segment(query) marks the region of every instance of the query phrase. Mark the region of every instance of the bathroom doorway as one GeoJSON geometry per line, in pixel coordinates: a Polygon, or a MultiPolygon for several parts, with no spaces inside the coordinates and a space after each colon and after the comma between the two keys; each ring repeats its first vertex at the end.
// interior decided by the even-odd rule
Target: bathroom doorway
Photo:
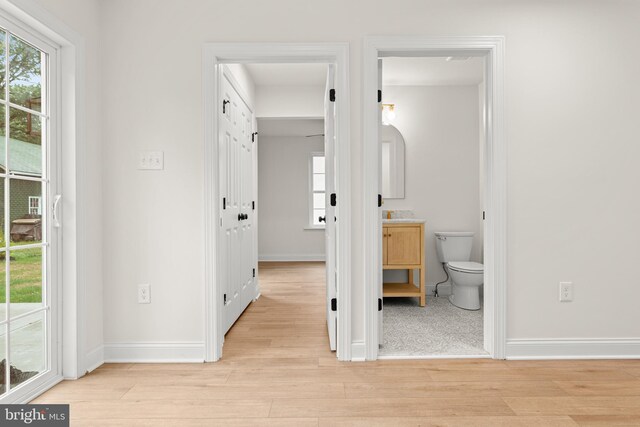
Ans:
{"type": "Polygon", "coordinates": [[[504,204],[503,144],[501,138],[501,68],[502,40],[481,38],[455,39],[369,38],[366,43],[365,88],[378,93],[378,98],[365,104],[365,177],[372,185],[367,188],[367,200],[378,198],[378,205],[368,208],[365,223],[367,246],[365,278],[375,285],[366,289],[366,358],[504,357],[504,204]]]}

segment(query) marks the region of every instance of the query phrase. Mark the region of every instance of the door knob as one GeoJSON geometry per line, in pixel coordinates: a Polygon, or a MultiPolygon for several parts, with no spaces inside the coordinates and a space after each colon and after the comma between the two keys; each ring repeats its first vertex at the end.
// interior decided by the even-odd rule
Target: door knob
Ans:
{"type": "Polygon", "coordinates": [[[319,222],[325,222],[326,224],[326,218],[325,216],[321,216],[318,218],[319,222]]]}

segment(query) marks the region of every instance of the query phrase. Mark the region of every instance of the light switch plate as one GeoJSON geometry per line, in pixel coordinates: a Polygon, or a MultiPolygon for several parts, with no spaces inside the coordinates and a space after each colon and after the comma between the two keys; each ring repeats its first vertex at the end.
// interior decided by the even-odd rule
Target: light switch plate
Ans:
{"type": "Polygon", "coordinates": [[[164,155],[163,151],[143,151],[139,153],[138,162],[138,170],[164,170],[164,155]]]}

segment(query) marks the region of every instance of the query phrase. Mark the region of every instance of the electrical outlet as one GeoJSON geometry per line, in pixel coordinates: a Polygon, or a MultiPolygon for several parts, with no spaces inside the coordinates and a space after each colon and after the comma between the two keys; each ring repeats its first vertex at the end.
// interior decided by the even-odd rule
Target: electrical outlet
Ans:
{"type": "Polygon", "coordinates": [[[149,304],[150,302],[150,285],[148,284],[139,284],[138,287],[138,303],[141,304],[149,304]]]}
{"type": "Polygon", "coordinates": [[[138,170],[164,170],[164,153],[161,151],[143,151],[139,153],[138,162],[138,170]]]}
{"type": "Polygon", "coordinates": [[[560,302],[569,302],[573,301],[573,283],[571,282],[560,282],[559,287],[559,291],[560,293],[559,298],[560,302]]]}

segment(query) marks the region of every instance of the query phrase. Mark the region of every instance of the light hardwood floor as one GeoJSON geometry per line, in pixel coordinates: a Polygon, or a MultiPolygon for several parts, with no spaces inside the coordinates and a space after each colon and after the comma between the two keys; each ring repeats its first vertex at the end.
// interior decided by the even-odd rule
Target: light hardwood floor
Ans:
{"type": "Polygon", "coordinates": [[[593,426],[640,425],[640,361],[497,361],[485,359],[469,360],[381,361],[370,363],[339,363],[328,349],[324,299],[324,265],[320,263],[271,263],[260,265],[262,297],[250,306],[226,337],[223,360],[214,364],[107,364],[79,380],[63,382],[37,399],[35,403],[70,403],[73,426],[374,426],[593,426]]]}

